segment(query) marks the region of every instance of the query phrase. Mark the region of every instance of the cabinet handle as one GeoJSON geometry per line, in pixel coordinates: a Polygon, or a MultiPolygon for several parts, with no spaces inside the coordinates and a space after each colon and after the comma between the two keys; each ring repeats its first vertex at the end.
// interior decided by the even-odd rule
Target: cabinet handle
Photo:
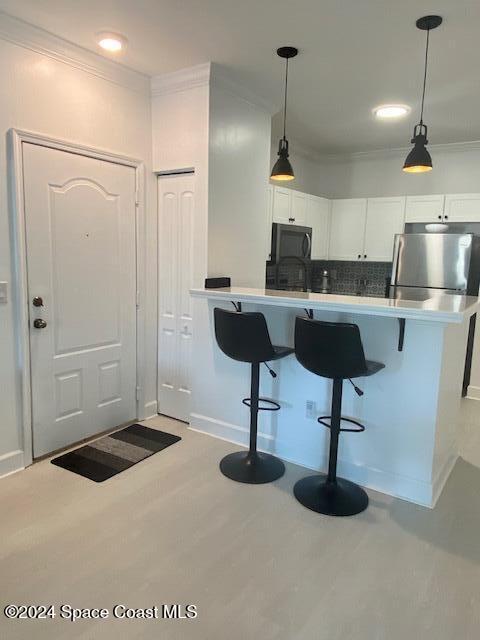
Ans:
{"type": "Polygon", "coordinates": [[[367,257],[367,254],[364,254],[364,259],[368,258],[367,257]]]}
{"type": "Polygon", "coordinates": [[[448,220],[448,215],[445,215],[444,218],[446,220],[448,220]]]}
{"type": "Polygon", "coordinates": [[[293,223],[295,220],[296,219],[291,217],[288,219],[290,223],[293,223]]]}
{"type": "Polygon", "coordinates": [[[440,215],[438,215],[438,219],[441,220],[442,218],[442,216],[440,215]]]}
{"type": "Polygon", "coordinates": [[[361,259],[361,254],[358,254],[358,259],[361,259]]]}

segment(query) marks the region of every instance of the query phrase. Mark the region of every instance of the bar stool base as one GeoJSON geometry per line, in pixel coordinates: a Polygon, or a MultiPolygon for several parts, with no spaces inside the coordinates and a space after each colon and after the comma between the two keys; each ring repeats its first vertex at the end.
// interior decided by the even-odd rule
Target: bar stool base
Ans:
{"type": "Polygon", "coordinates": [[[298,481],[294,487],[294,494],[296,498],[302,505],[315,512],[333,516],[349,516],[357,514],[363,511],[367,508],[369,500],[365,491],[359,486],[354,483],[338,477],[335,482],[327,482],[327,476],[321,475],[315,476],[309,476],[298,481]]]}
{"type": "Polygon", "coordinates": [[[231,479],[238,482],[253,484],[261,484],[271,482],[283,476],[285,472],[285,467],[282,461],[270,454],[257,452],[253,454],[247,451],[243,451],[230,454],[224,457],[219,464],[222,474],[231,479]]]}

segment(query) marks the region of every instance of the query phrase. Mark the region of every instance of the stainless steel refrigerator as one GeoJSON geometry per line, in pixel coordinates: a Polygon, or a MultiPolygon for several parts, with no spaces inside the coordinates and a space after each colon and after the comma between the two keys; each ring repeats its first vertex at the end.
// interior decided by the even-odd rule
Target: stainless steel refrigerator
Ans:
{"type": "MultiPolygon", "coordinates": [[[[470,233],[409,233],[396,235],[395,239],[390,296],[399,299],[423,301],[440,294],[478,295],[480,280],[480,236],[470,233]]],[[[476,316],[472,316],[470,324],[463,384],[463,395],[466,395],[469,383],[474,340],[476,316]]]]}

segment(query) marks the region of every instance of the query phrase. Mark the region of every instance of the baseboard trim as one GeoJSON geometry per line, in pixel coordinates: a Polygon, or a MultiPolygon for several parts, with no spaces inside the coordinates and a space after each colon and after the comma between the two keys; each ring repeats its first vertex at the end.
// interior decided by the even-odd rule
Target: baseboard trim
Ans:
{"type": "MultiPolygon", "coordinates": [[[[197,432],[206,434],[231,443],[245,447],[248,447],[249,439],[249,429],[219,420],[198,414],[192,413],[190,416],[190,423],[188,428],[197,432]]],[[[270,435],[259,432],[257,436],[258,449],[265,452],[274,453],[274,438],[270,435]]]]}
{"type": "MultiPolygon", "coordinates": [[[[434,494],[438,498],[452,468],[454,463],[449,469],[447,464],[437,477],[435,484],[435,494],[433,483],[426,482],[392,473],[379,469],[357,465],[351,462],[339,460],[338,465],[339,475],[370,489],[432,509],[435,503],[433,499],[434,494]]],[[[249,430],[243,427],[198,414],[192,413],[190,417],[190,424],[189,429],[244,447],[248,446],[249,430]]],[[[274,437],[268,434],[258,433],[258,446],[259,450],[275,454],[285,461],[313,471],[326,472],[328,461],[326,454],[317,468],[306,464],[304,460],[279,453],[274,437]]]]}
{"type": "Polygon", "coordinates": [[[158,415],[158,405],[157,400],[146,403],[144,406],[144,410],[145,420],[155,417],[158,415]]]}
{"type": "Polygon", "coordinates": [[[469,385],[467,391],[467,398],[475,400],[480,400],[480,387],[469,385]]]}
{"type": "Polygon", "coordinates": [[[22,450],[17,450],[6,454],[0,457],[0,478],[2,478],[17,472],[25,468],[24,459],[24,454],[22,450]]]}
{"type": "Polygon", "coordinates": [[[447,456],[442,466],[436,476],[432,484],[432,508],[435,506],[451,473],[458,459],[458,453],[452,451],[447,456]]]}

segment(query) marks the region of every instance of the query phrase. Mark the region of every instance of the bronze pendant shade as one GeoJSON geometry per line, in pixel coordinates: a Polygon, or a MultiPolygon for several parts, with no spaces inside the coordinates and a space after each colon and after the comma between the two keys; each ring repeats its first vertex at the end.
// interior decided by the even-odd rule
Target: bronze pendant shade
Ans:
{"type": "Polygon", "coordinates": [[[403,171],[409,173],[421,173],[431,171],[433,166],[431,157],[426,147],[428,143],[427,134],[427,127],[423,122],[423,118],[427,71],[429,43],[429,36],[430,30],[434,29],[442,23],[442,18],[439,16],[432,15],[425,16],[417,20],[416,25],[418,29],[427,31],[424,71],[423,88],[421,104],[421,110],[420,121],[414,128],[413,136],[410,142],[415,145],[408,155],[403,166],[403,171]]]}
{"type": "Polygon", "coordinates": [[[278,158],[271,172],[271,179],[277,181],[290,181],[295,178],[292,166],[289,160],[289,144],[286,135],[286,123],[287,101],[288,79],[288,65],[289,59],[294,57],[298,54],[298,50],[294,47],[286,46],[277,49],[277,55],[286,60],[285,88],[284,97],[284,104],[283,137],[279,140],[278,158]]]}
{"type": "Polygon", "coordinates": [[[417,124],[414,129],[414,135],[411,141],[414,145],[407,157],[404,164],[403,171],[410,173],[417,173],[426,172],[432,170],[432,160],[429,152],[426,147],[428,143],[427,134],[427,127],[423,124],[417,124]]]}
{"type": "Polygon", "coordinates": [[[292,166],[289,160],[288,146],[288,142],[284,137],[279,141],[278,158],[271,172],[271,179],[279,181],[290,181],[295,178],[292,166]]]}

